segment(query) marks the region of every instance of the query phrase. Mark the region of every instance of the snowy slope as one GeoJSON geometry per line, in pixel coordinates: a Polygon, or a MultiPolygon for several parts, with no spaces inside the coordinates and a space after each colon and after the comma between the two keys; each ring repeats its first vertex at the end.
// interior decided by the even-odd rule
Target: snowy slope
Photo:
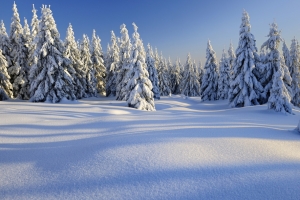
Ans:
{"type": "Polygon", "coordinates": [[[216,101],[200,103],[198,98],[185,99],[179,96],[172,96],[156,101],[156,112],[140,111],[126,106],[126,102],[115,101],[110,98],[93,98],[72,102],[66,101],[58,104],[42,103],[33,103],[22,101],[0,101],[0,199],[300,199],[300,135],[295,129],[300,117],[300,109],[294,109],[295,115],[287,115],[268,110],[265,105],[261,106],[238,108],[229,108],[227,101],[216,101]]]}

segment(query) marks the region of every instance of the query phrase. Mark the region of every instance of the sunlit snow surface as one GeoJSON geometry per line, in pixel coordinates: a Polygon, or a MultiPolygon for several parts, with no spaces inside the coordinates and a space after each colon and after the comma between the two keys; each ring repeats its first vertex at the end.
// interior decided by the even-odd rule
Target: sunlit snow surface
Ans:
{"type": "Polygon", "coordinates": [[[127,107],[125,102],[116,101],[111,98],[92,98],[71,102],[65,101],[59,104],[43,103],[33,103],[22,101],[0,101],[0,199],[168,199],[300,199],[300,135],[296,130],[300,117],[300,109],[293,109],[295,115],[287,115],[268,110],[266,105],[229,109],[227,101],[200,102],[199,98],[183,98],[179,96],[172,96],[156,101],[156,112],[141,111],[127,107]]]}

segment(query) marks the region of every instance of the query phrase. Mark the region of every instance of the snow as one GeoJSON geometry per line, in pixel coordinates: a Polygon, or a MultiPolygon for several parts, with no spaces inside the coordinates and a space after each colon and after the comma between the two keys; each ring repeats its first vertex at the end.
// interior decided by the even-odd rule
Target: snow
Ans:
{"type": "Polygon", "coordinates": [[[0,101],[0,191],[1,199],[300,199],[300,135],[297,129],[300,113],[300,108],[293,107],[294,116],[270,110],[265,105],[237,108],[229,108],[228,101],[224,100],[201,102],[199,97],[185,97],[178,94],[155,101],[156,112],[143,111],[127,107],[126,101],[117,101],[112,97],[91,98],[74,101],[63,99],[61,103],[34,103],[21,100],[0,101]]]}

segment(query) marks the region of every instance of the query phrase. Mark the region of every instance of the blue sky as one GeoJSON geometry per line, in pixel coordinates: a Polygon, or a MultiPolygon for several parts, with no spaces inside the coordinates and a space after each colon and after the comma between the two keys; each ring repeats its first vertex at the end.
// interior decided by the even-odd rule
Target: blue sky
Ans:
{"type": "MultiPolygon", "coordinates": [[[[41,4],[50,5],[60,33],[63,40],[69,23],[72,23],[76,39],[81,39],[84,33],[90,36],[94,28],[100,37],[103,50],[106,51],[107,44],[110,42],[110,31],[112,30],[119,36],[119,28],[122,23],[126,24],[130,35],[133,33],[132,22],[136,23],[145,46],[149,43],[163,53],[166,58],[170,56],[173,61],[177,58],[181,58],[181,62],[185,63],[187,53],[191,53],[192,58],[197,61],[201,60],[204,65],[207,40],[210,39],[219,59],[223,48],[228,49],[231,39],[235,48],[237,47],[239,36],[239,30],[243,8],[250,14],[251,31],[256,38],[258,49],[265,40],[269,30],[269,24],[275,20],[282,31],[282,36],[287,42],[289,47],[290,41],[294,36],[299,40],[300,30],[300,0],[253,0],[249,1],[239,0],[210,0],[205,1],[201,0],[90,0],[79,1],[63,0],[17,0],[16,3],[22,22],[25,16],[31,23],[33,3],[38,11],[39,16],[41,4]]],[[[12,8],[13,0],[6,0],[1,2],[0,15],[0,19],[3,19],[9,33],[12,14],[12,8]]]]}

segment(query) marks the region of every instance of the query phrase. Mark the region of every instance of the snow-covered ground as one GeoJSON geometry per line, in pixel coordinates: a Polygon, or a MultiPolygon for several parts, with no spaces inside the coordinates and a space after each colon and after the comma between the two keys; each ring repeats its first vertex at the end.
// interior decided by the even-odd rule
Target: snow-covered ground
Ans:
{"type": "Polygon", "coordinates": [[[185,99],[179,96],[172,96],[156,101],[156,112],[141,111],[127,107],[125,102],[115,101],[111,98],[94,98],[71,102],[66,101],[58,104],[44,103],[34,103],[13,100],[0,102],[0,199],[300,199],[300,134],[295,130],[300,118],[300,109],[294,109],[295,115],[287,115],[268,110],[266,105],[229,109],[227,101],[216,101],[200,103],[198,98],[185,99]]]}

